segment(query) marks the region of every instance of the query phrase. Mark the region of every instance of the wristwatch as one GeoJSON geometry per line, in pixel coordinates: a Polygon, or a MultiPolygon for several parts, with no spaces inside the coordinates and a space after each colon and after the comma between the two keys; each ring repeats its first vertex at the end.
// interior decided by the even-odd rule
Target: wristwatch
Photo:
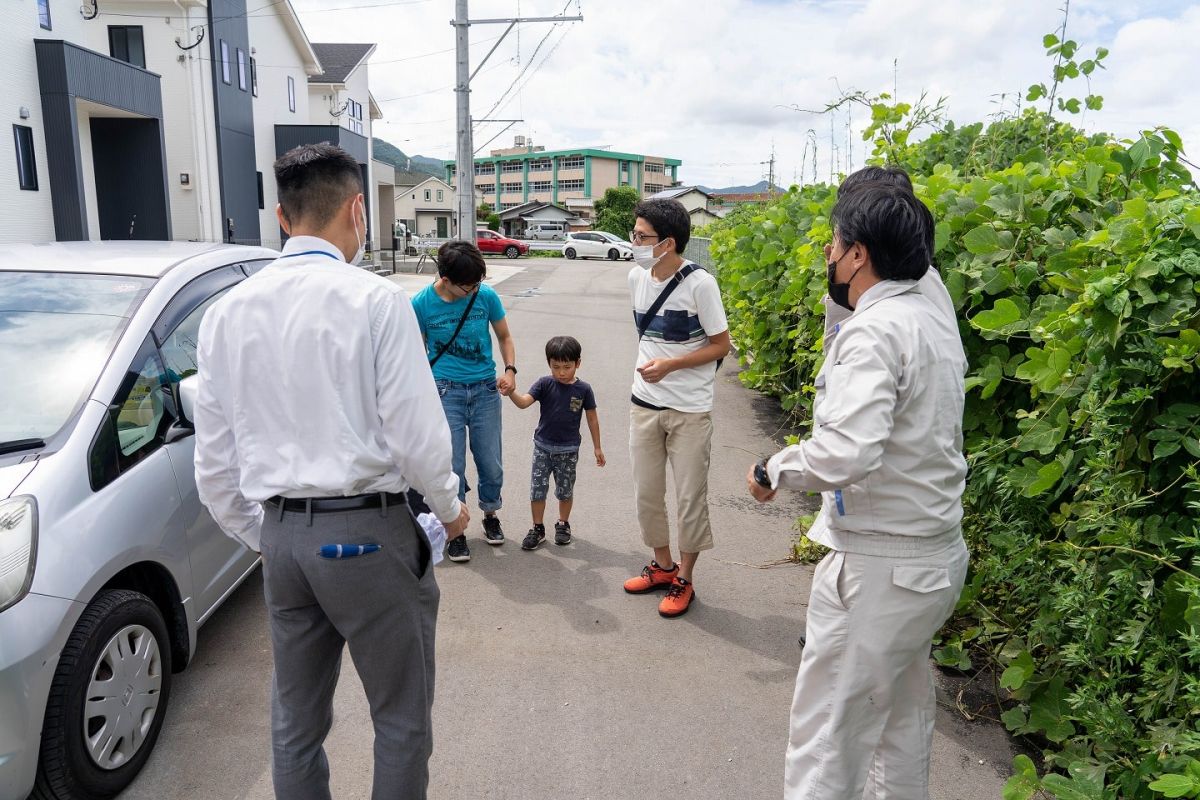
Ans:
{"type": "Polygon", "coordinates": [[[753,472],[754,479],[757,484],[766,489],[772,489],[773,487],[768,473],[766,467],[768,459],[764,458],[755,465],[753,472]]]}
{"type": "Polygon", "coordinates": [[[514,365],[508,364],[505,367],[505,372],[511,371],[515,375],[519,372],[514,365]]]}

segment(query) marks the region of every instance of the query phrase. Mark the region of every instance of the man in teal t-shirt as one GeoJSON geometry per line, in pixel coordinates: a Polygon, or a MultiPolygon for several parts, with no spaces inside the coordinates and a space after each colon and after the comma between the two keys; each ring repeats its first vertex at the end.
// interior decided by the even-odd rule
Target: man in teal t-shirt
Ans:
{"type": "MultiPolygon", "coordinates": [[[[492,288],[483,284],[487,265],[475,244],[452,240],[438,250],[438,279],[415,296],[412,305],[426,342],[428,356],[452,436],[454,471],[460,478],[459,501],[464,501],[468,487],[465,475],[468,442],[479,477],[479,506],[484,512],[484,539],[491,545],[501,545],[505,538],[496,512],[502,507],[503,468],[502,463],[501,395],[515,387],[515,348],[500,298],[492,288]],[[492,331],[496,337],[505,366],[502,374],[497,378],[492,349],[492,331]]],[[[447,543],[447,558],[460,563],[471,559],[465,533],[447,543]]]]}

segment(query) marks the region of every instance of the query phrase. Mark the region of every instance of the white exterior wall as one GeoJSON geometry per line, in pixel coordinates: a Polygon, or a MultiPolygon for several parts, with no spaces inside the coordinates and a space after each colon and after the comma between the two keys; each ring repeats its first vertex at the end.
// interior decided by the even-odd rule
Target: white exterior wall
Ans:
{"type": "Polygon", "coordinates": [[[257,169],[263,174],[264,207],[260,212],[260,228],[263,246],[281,248],[281,235],[276,213],[278,198],[273,169],[276,158],[274,129],[276,125],[308,124],[310,119],[310,98],[307,86],[308,77],[304,66],[305,60],[282,16],[271,14],[258,15],[252,14],[248,17],[251,52],[257,63],[258,95],[253,101],[253,110],[257,169]],[[288,76],[293,79],[295,86],[296,111],[289,109],[288,76]]]}
{"type": "Polygon", "coordinates": [[[55,235],[41,101],[34,42],[35,38],[80,41],[85,23],[77,11],[79,3],[51,0],[51,30],[44,30],[39,26],[37,6],[32,2],[7,2],[0,4],[0,68],[5,76],[4,103],[0,111],[0,119],[4,124],[0,134],[0,242],[47,242],[55,240],[55,235]],[[13,130],[13,124],[29,126],[33,133],[38,190],[20,190],[13,130]],[[28,109],[29,119],[20,117],[20,108],[28,109]]]}
{"type": "Polygon", "coordinates": [[[80,44],[98,53],[109,55],[109,26],[140,25],[143,29],[146,69],[160,76],[167,177],[173,240],[221,241],[220,207],[211,70],[209,43],[207,39],[198,47],[184,52],[175,42],[177,37],[186,45],[196,42],[196,34],[188,28],[207,23],[206,3],[183,2],[184,12],[173,2],[160,1],[115,3],[111,0],[101,2],[101,14],[85,26],[86,37],[80,44]],[[181,185],[181,173],[189,174],[189,186],[181,185]]]}
{"type": "Polygon", "coordinates": [[[83,170],[84,196],[88,226],[88,238],[92,240],[99,240],[99,216],[95,175],[94,169],[86,168],[93,163],[93,151],[90,131],[92,114],[82,103],[76,101],[78,120],[78,138],[81,156],[81,163],[86,166],[83,170]]]}

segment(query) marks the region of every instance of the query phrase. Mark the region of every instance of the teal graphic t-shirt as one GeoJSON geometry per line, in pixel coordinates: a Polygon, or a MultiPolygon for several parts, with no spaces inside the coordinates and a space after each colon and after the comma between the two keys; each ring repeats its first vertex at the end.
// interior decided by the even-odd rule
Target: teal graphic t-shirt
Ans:
{"type": "MultiPolygon", "coordinates": [[[[433,367],[433,374],[436,379],[467,383],[473,383],[494,378],[497,373],[492,351],[491,323],[504,319],[505,312],[498,294],[484,283],[478,290],[478,297],[467,319],[457,337],[433,367]]],[[[430,284],[412,299],[413,308],[426,341],[427,357],[432,359],[451,337],[470,301],[469,296],[450,302],[443,300],[430,284]]]]}

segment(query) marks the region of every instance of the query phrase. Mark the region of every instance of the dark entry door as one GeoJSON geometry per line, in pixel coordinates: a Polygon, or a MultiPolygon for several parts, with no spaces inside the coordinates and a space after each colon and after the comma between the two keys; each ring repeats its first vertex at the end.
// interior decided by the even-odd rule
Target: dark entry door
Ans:
{"type": "Polygon", "coordinates": [[[99,118],[93,117],[90,123],[100,232],[100,238],[106,240],[164,240],[169,238],[169,213],[166,200],[164,167],[158,119],[99,118]]]}

